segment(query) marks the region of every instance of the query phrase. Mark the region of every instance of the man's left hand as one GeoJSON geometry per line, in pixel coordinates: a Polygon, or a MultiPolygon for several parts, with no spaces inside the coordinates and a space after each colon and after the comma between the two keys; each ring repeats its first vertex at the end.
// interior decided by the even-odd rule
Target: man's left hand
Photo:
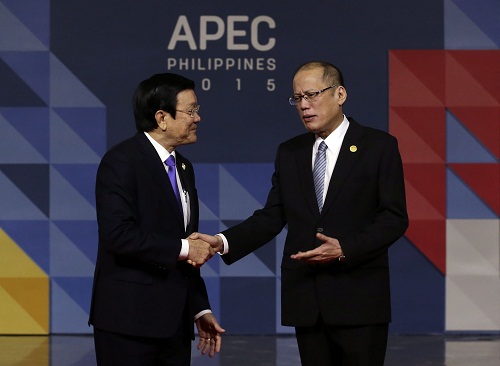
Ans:
{"type": "Polygon", "coordinates": [[[225,333],[225,329],[221,328],[215,317],[212,313],[208,313],[203,315],[196,320],[196,324],[199,336],[199,343],[197,347],[198,350],[202,349],[201,350],[202,355],[204,355],[208,352],[210,357],[213,357],[216,352],[220,352],[222,340],[221,333],[225,333]]]}
{"type": "Polygon", "coordinates": [[[320,233],[316,233],[316,237],[323,242],[320,246],[312,250],[304,252],[299,252],[296,254],[291,255],[291,259],[301,260],[308,263],[315,264],[327,263],[333,261],[338,260],[343,254],[342,249],[338,240],[334,238],[329,237],[320,233]]]}

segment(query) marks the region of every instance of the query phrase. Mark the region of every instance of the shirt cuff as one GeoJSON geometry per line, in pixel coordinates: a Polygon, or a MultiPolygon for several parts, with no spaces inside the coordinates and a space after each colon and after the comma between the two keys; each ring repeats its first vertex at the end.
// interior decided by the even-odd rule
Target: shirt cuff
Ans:
{"type": "Polygon", "coordinates": [[[211,313],[213,312],[209,309],[205,310],[204,310],[200,312],[194,316],[194,320],[195,322],[202,316],[209,313],[211,313]]]}
{"type": "Polygon", "coordinates": [[[219,252],[220,255],[223,255],[228,253],[229,251],[229,245],[227,240],[225,236],[221,233],[215,235],[218,236],[222,239],[224,248],[223,249],[222,253],[219,252]]]}
{"type": "Polygon", "coordinates": [[[181,239],[182,247],[181,245],[181,250],[179,256],[179,260],[182,261],[187,259],[189,252],[189,243],[188,239],[181,239]]]}

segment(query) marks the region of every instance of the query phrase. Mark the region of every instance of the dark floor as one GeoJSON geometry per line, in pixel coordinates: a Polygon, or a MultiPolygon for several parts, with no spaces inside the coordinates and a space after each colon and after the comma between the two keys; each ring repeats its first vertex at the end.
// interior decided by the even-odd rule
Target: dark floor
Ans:
{"type": "MultiPolygon", "coordinates": [[[[432,335],[428,336],[390,336],[385,366],[435,366],[439,365],[454,366],[500,366],[500,335],[454,336],[432,335]]],[[[0,366],[95,366],[92,336],[0,336],[0,366]]],[[[300,365],[295,338],[291,336],[276,337],[270,336],[227,336],[223,336],[223,351],[212,359],[201,355],[196,349],[196,342],[193,343],[193,366],[209,365],[222,366],[296,366],[300,365]]]]}

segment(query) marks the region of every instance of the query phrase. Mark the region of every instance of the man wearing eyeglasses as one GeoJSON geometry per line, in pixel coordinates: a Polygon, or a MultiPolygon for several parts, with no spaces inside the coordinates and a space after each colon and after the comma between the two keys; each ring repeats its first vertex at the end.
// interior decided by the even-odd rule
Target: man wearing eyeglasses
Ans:
{"type": "Polygon", "coordinates": [[[265,207],[257,211],[245,221],[215,236],[195,233],[193,237],[209,241],[216,251],[220,252],[225,263],[232,264],[270,241],[287,225],[288,229],[281,266],[281,285],[282,325],[295,327],[301,361],[303,366],[383,366],[385,357],[388,334],[388,325],[391,319],[388,256],[388,248],[405,233],[408,225],[402,164],[396,139],[387,133],[358,124],[355,120],[344,116],[342,108],[348,97],[341,72],[332,64],[321,62],[309,62],[299,68],[293,79],[293,95],[288,101],[295,106],[302,122],[308,132],[283,143],[278,148],[271,188],[265,207]]]}
{"type": "Polygon", "coordinates": [[[201,121],[193,81],[176,74],[166,73],[154,75],[140,83],[136,90],[133,101],[137,134],[109,150],[102,159],[97,173],[96,186],[96,206],[99,231],[99,242],[89,323],[93,325],[97,365],[102,366],[190,366],[191,342],[194,337],[194,322],[201,338],[197,348],[211,357],[220,350],[222,329],[211,311],[206,289],[199,268],[215,254],[209,243],[196,239],[186,239],[189,234],[197,230],[199,209],[193,165],[176,150],[179,146],[197,142],[197,125],[201,121]]]}

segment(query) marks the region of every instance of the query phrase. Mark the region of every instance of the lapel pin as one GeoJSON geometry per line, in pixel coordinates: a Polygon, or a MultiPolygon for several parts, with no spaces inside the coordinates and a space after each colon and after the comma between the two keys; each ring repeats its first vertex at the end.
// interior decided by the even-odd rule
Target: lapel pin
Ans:
{"type": "Polygon", "coordinates": [[[353,152],[353,153],[357,151],[357,146],[355,145],[351,145],[350,147],[350,151],[353,152]]]}
{"type": "Polygon", "coordinates": [[[183,162],[182,165],[181,165],[183,170],[187,169],[186,168],[186,166],[183,162]]]}

